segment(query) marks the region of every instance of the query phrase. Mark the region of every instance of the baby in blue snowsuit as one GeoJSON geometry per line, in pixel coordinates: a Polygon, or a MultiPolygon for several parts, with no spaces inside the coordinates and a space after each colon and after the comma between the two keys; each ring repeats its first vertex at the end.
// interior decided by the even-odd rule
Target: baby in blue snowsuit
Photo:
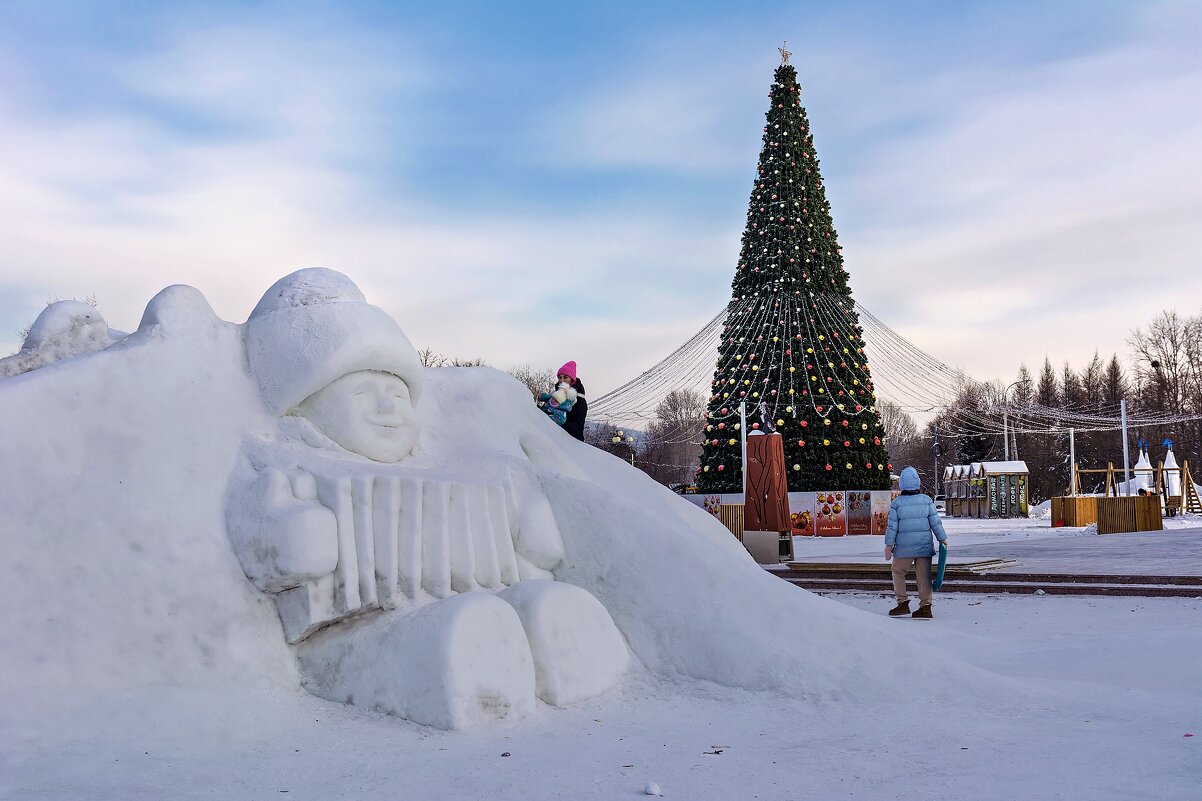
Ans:
{"type": "Polygon", "coordinates": [[[561,427],[565,424],[568,413],[576,402],[577,394],[571,383],[562,380],[552,393],[540,393],[536,404],[561,427]]]}
{"type": "Polygon", "coordinates": [[[911,570],[915,571],[919,594],[920,606],[911,616],[915,618],[931,619],[932,577],[932,558],[936,551],[932,541],[932,534],[941,543],[946,543],[946,535],[932,499],[919,491],[921,481],[914,467],[905,467],[900,476],[901,495],[892,501],[888,516],[884,553],[886,561],[892,559],[892,577],[898,605],[888,613],[892,617],[910,613],[906,584],[906,573],[911,570]]]}

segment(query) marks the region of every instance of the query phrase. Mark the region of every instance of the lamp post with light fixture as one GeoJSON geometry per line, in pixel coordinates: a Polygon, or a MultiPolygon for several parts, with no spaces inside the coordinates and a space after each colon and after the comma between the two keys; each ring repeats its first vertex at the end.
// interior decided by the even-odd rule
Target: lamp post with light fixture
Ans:
{"type": "Polygon", "coordinates": [[[617,430],[611,441],[614,445],[626,444],[630,451],[630,462],[633,468],[635,464],[634,437],[620,430],[617,430]]]}

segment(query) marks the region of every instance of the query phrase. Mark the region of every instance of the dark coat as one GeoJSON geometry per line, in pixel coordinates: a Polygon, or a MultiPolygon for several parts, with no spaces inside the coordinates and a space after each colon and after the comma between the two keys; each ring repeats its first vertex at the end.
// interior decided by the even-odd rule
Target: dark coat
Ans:
{"type": "Polygon", "coordinates": [[[584,441],[584,430],[588,404],[585,395],[585,387],[578,377],[573,386],[577,394],[576,402],[572,406],[563,425],[565,431],[578,440],[584,441]]]}

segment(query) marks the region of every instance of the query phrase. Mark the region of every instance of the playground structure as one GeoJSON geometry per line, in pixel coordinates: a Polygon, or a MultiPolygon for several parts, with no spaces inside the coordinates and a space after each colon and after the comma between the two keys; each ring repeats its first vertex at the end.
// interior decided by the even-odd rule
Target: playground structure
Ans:
{"type": "Polygon", "coordinates": [[[1170,450],[1168,462],[1161,460],[1153,471],[1145,453],[1141,452],[1140,459],[1135,468],[1135,478],[1121,485],[1112,461],[1105,468],[1083,469],[1073,463],[1068,496],[1051,498],[1052,527],[1098,525],[1098,534],[1162,530],[1162,518],[1184,513],[1202,514],[1202,502],[1191,474],[1188,460],[1177,466],[1170,450]],[[1105,475],[1103,495],[1082,495],[1082,476],[1105,475]]]}

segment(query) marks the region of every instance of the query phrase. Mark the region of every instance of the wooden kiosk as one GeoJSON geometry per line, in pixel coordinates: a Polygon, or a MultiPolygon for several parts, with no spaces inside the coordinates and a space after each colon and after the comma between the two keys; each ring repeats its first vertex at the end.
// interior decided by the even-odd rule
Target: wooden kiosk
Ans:
{"type": "Polygon", "coordinates": [[[1028,485],[1029,471],[1024,461],[1012,460],[955,465],[945,470],[945,500],[948,516],[984,518],[1024,517],[1028,515],[1028,485]]]}

